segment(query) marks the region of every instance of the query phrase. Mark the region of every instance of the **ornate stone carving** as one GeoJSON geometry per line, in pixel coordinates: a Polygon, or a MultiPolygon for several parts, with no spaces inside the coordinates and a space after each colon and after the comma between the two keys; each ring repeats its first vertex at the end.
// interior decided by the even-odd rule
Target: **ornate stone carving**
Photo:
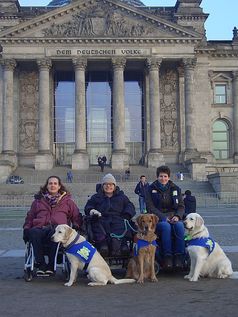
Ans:
{"type": "Polygon", "coordinates": [[[117,58],[112,58],[112,63],[113,69],[124,69],[124,68],[126,64],[126,59],[124,58],[120,58],[121,57],[117,58]]]}
{"type": "Polygon", "coordinates": [[[146,66],[149,71],[152,70],[159,70],[159,68],[162,62],[162,58],[147,58],[146,61],[146,66]]]}
{"type": "Polygon", "coordinates": [[[161,75],[160,84],[160,88],[161,98],[160,102],[161,110],[161,137],[162,149],[172,151],[178,151],[178,136],[177,113],[177,109],[176,105],[177,95],[176,97],[177,91],[177,75],[175,69],[169,69],[165,71],[162,71],[161,75]]]}
{"type": "Polygon", "coordinates": [[[76,69],[78,69],[85,70],[87,66],[87,59],[85,58],[74,58],[72,61],[75,68],[76,69]]]}
{"type": "Polygon", "coordinates": [[[38,89],[38,76],[36,72],[24,72],[24,71],[20,73],[19,84],[20,97],[19,126],[19,145],[21,153],[31,153],[37,151],[37,144],[38,132],[37,119],[38,115],[37,111],[38,89]]]}
{"type": "Polygon", "coordinates": [[[238,70],[234,71],[232,73],[233,80],[238,80],[238,70]]]}
{"type": "MultiPolygon", "coordinates": [[[[158,31],[150,21],[140,20],[136,17],[132,16],[131,12],[123,11],[119,8],[113,8],[108,6],[102,7],[100,3],[80,11],[80,13],[73,15],[70,21],[62,23],[54,23],[49,27],[42,30],[45,37],[100,37],[138,37],[147,35],[151,35],[158,31]]],[[[159,32],[163,34],[167,32],[162,26],[159,32]]]]}
{"type": "Polygon", "coordinates": [[[183,58],[183,63],[185,70],[186,68],[190,69],[194,69],[196,65],[197,61],[197,59],[195,58],[185,58],[184,60],[183,58]]]}
{"type": "Polygon", "coordinates": [[[17,65],[15,60],[13,59],[2,59],[1,62],[1,64],[5,70],[12,71],[15,69],[16,65],[17,65]]]}
{"type": "Polygon", "coordinates": [[[51,68],[52,64],[50,59],[39,59],[41,60],[37,60],[37,64],[40,70],[41,69],[45,69],[49,70],[51,68]]]}

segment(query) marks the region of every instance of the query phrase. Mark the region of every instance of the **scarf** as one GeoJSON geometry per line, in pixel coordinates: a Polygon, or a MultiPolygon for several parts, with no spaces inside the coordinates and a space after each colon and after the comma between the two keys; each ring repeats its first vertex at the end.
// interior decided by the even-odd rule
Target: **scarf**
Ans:
{"type": "Polygon", "coordinates": [[[55,195],[54,196],[52,195],[48,192],[47,192],[43,194],[43,196],[49,204],[51,207],[55,207],[56,206],[61,195],[62,194],[58,193],[55,195]]]}
{"type": "Polygon", "coordinates": [[[168,189],[170,185],[168,181],[168,183],[164,185],[162,184],[158,181],[158,188],[163,192],[167,191],[167,189],[168,189]]]}

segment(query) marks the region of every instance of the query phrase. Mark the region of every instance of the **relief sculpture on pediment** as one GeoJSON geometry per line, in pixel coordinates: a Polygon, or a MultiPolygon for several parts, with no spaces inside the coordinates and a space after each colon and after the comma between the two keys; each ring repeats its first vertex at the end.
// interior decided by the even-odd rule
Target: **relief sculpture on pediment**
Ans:
{"type": "Polygon", "coordinates": [[[115,11],[110,8],[104,9],[104,10],[97,5],[84,10],[72,16],[71,20],[64,23],[59,24],[55,22],[50,27],[43,29],[43,34],[47,37],[79,37],[77,36],[86,37],[108,36],[113,37],[132,37],[153,34],[153,28],[148,25],[144,24],[143,25],[143,21],[138,22],[135,18],[133,18],[125,13],[120,12],[120,9],[115,10],[115,11]]]}
{"type": "Polygon", "coordinates": [[[161,97],[160,101],[161,107],[161,131],[162,149],[170,151],[178,151],[178,138],[177,109],[176,105],[177,95],[176,97],[177,91],[177,77],[176,73],[173,69],[169,69],[162,72],[161,76],[160,89],[161,97]]]}
{"type": "Polygon", "coordinates": [[[24,71],[20,73],[19,85],[20,87],[20,103],[19,120],[20,124],[19,129],[19,145],[21,153],[29,153],[33,151],[36,151],[37,147],[37,143],[38,127],[37,122],[38,114],[37,110],[38,90],[38,78],[36,72],[28,72],[24,71]]]}

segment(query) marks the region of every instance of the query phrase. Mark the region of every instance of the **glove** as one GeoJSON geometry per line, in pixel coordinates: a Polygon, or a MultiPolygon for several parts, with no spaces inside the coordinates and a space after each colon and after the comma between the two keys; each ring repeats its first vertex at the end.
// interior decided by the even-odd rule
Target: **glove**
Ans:
{"type": "Polygon", "coordinates": [[[99,217],[101,217],[101,213],[97,210],[96,209],[92,209],[91,211],[90,209],[90,214],[89,212],[90,216],[94,216],[95,215],[99,217]]]}
{"type": "Polygon", "coordinates": [[[29,230],[31,229],[24,229],[23,232],[23,239],[26,244],[29,240],[29,230]]]}
{"type": "Polygon", "coordinates": [[[129,221],[131,219],[131,215],[127,213],[123,213],[122,216],[123,218],[129,221]]]}

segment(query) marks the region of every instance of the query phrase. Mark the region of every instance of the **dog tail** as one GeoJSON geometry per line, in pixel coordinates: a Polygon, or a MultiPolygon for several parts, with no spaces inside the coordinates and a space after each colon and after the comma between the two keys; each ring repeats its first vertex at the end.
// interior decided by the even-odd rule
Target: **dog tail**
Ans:
{"type": "Polygon", "coordinates": [[[231,276],[228,277],[231,279],[238,279],[238,271],[234,271],[236,272],[233,272],[231,276]]]}
{"type": "Polygon", "coordinates": [[[130,283],[134,283],[137,281],[134,279],[116,279],[116,278],[112,276],[110,280],[109,279],[110,283],[115,284],[123,284],[130,283]]]}

